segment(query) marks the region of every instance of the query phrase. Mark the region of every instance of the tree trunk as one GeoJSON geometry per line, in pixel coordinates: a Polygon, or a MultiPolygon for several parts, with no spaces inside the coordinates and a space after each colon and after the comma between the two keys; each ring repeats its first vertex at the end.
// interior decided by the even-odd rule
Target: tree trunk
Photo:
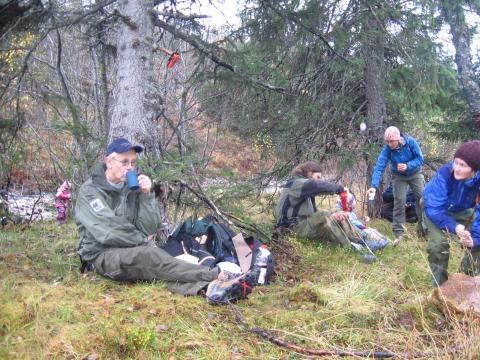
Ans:
{"type": "Polygon", "coordinates": [[[141,143],[156,156],[158,147],[155,145],[157,140],[155,122],[161,110],[160,92],[153,76],[153,25],[151,11],[153,7],[153,0],[120,0],[119,5],[119,11],[122,22],[119,24],[117,46],[118,63],[114,103],[109,135],[109,141],[118,137],[124,137],[135,143],[141,143]]]}
{"type": "Polygon", "coordinates": [[[456,0],[443,0],[441,3],[441,11],[447,23],[449,24],[454,46],[456,50],[455,61],[460,80],[462,85],[465,98],[469,107],[474,127],[480,132],[480,87],[476,81],[470,53],[470,40],[469,29],[465,18],[465,14],[461,4],[456,0]]]}
{"type": "Polygon", "coordinates": [[[105,35],[106,30],[104,22],[99,22],[95,25],[96,37],[96,44],[91,47],[92,58],[94,66],[93,72],[95,81],[94,86],[95,94],[96,116],[99,132],[103,138],[108,136],[110,131],[110,113],[109,109],[110,105],[110,97],[108,85],[108,60],[107,39],[105,35]]]}
{"type": "Polygon", "coordinates": [[[364,49],[365,67],[365,86],[367,105],[367,114],[369,123],[370,137],[373,140],[381,140],[383,133],[384,122],[386,115],[386,105],[384,95],[384,79],[385,75],[384,52],[384,37],[380,26],[375,18],[371,17],[366,21],[369,33],[364,49]]]}
{"type": "MultiPolygon", "coordinates": [[[[365,87],[367,106],[367,115],[369,126],[369,139],[374,142],[380,142],[383,136],[383,131],[386,114],[386,104],[384,96],[385,63],[384,60],[384,46],[385,42],[382,24],[374,11],[371,7],[366,13],[367,17],[364,22],[365,38],[363,47],[365,63],[365,87]]],[[[377,192],[375,206],[369,208],[369,217],[378,217],[380,213],[381,203],[381,192],[383,188],[381,185],[377,192]]],[[[374,165],[370,156],[366,158],[367,168],[367,182],[370,183],[374,165]]]]}

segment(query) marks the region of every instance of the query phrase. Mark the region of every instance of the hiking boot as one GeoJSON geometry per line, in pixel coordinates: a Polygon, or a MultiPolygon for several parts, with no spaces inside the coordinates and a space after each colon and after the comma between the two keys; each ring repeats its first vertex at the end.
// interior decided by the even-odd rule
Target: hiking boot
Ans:
{"type": "Polygon", "coordinates": [[[448,273],[446,269],[442,266],[438,264],[432,263],[430,263],[430,268],[432,275],[432,284],[433,288],[441,286],[442,284],[448,280],[448,273]]]}
{"type": "Polygon", "coordinates": [[[365,263],[369,264],[374,262],[378,259],[377,258],[375,255],[371,254],[364,254],[362,257],[362,261],[365,263]]]}
{"type": "Polygon", "coordinates": [[[351,242],[351,245],[354,251],[362,253],[365,250],[363,245],[359,244],[360,243],[351,242]]]}
{"type": "Polygon", "coordinates": [[[366,245],[371,251],[375,251],[380,250],[386,247],[390,242],[388,239],[381,239],[378,241],[376,241],[364,240],[365,247],[366,245]]]}
{"type": "Polygon", "coordinates": [[[251,292],[256,283],[256,276],[251,271],[231,279],[225,280],[221,279],[220,274],[218,279],[213,281],[208,285],[206,293],[207,302],[214,304],[226,304],[230,302],[234,302],[240,299],[245,299],[251,292]]]}

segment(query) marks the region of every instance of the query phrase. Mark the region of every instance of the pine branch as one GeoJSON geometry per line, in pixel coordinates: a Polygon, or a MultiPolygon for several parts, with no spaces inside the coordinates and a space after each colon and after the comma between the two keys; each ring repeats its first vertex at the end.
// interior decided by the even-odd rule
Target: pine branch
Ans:
{"type": "Polygon", "coordinates": [[[294,13],[288,12],[284,10],[282,12],[278,9],[271,5],[269,1],[264,1],[264,4],[275,12],[279,16],[286,21],[290,21],[294,23],[312,34],[320,39],[326,46],[329,51],[333,54],[346,62],[350,63],[350,60],[347,59],[342,55],[335,51],[335,50],[329,43],[324,36],[317,31],[313,28],[304,24],[296,18],[294,13]]]}

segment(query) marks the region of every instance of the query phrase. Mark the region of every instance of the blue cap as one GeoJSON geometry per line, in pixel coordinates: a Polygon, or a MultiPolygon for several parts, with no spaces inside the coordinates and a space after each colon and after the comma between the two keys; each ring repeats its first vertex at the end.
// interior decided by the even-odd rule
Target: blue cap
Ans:
{"type": "Polygon", "coordinates": [[[123,153],[127,152],[132,149],[134,149],[137,153],[141,153],[143,151],[143,147],[136,145],[135,146],[130,143],[127,139],[123,138],[118,138],[114,140],[108,145],[108,146],[106,150],[106,156],[108,156],[113,153],[123,153]]]}

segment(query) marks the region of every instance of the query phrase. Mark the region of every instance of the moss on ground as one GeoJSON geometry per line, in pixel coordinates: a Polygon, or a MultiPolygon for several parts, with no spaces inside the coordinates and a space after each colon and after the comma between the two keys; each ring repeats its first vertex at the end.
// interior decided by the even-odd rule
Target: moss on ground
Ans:
{"type": "MultiPolygon", "coordinates": [[[[275,345],[242,327],[232,308],[208,305],[202,297],[184,297],[172,294],[160,283],[122,284],[90,274],[80,275],[76,252],[77,234],[73,223],[58,227],[54,222],[36,224],[30,227],[14,227],[0,232],[0,338],[0,359],[63,359],[67,358],[132,359],[276,359],[303,358],[299,354],[275,345]]],[[[478,338],[471,340],[479,332],[478,324],[447,321],[428,300],[431,290],[425,251],[426,242],[410,234],[398,248],[387,248],[379,253],[377,262],[365,265],[353,252],[291,238],[300,259],[293,265],[278,264],[279,275],[271,286],[256,288],[250,298],[235,304],[247,325],[269,329],[279,337],[307,348],[354,350],[388,350],[407,355],[416,352],[421,352],[434,359],[475,359],[479,351],[478,338]]],[[[451,273],[458,267],[462,250],[453,246],[451,273]]],[[[389,232],[388,224],[376,221],[375,226],[389,232]]]]}

